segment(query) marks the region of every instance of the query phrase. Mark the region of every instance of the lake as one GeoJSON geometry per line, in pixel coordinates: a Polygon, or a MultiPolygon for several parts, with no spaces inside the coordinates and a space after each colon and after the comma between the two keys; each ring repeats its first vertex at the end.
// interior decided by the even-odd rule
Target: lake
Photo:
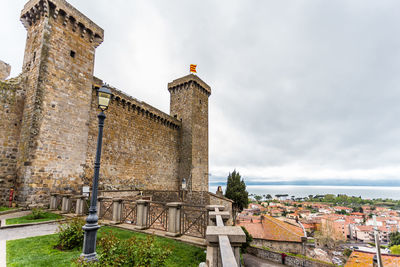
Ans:
{"type": "MultiPolygon", "coordinates": [[[[364,199],[383,198],[387,198],[399,200],[400,198],[400,187],[372,186],[313,186],[305,185],[307,186],[297,185],[247,185],[246,188],[250,195],[251,193],[255,194],[262,195],[270,194],[272,196],[278,194],[288,194],[289,196],[304,197],[311,195],[338,194],[345,194],[349,196],[360,196],[364,199]]],[[[210,184],[210,191],[215,193],[218,187],[210,184]]],[[[225,193],[225,186],[222,187],[225,193]]]]}

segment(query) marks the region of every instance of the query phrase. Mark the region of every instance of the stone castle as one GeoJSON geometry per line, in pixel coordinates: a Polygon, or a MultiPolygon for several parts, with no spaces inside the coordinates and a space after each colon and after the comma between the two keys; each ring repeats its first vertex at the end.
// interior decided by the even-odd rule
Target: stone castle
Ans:
{"type": "MultiPolygon", "coordinates": [[[[64,0],[29,0],[21,11],[21,20],[27,31],[27,36],[22,73],[16,78],[5,80],[10,72],[10,66],[0,61],[0,201],[7,202],[11,187],[15,189],[15,199],[19,204],[46,203],[51,192],[61,192],[82,193],[82,186],[91,186],[98,128],[97,91],[104,81],[93,76],[95,49],[103,42],[104,30],[64,0]]],[[[211,88],[196,75],[188,75],[168,83],[170,95],[170,114],[165,113],[116,89],[112,89],[112,99],[105,124],[100,175],[100,188],[106,190],[154,190],[180,192],[184,178],[190,192],[208,192],[208,99],[211,93],[211,88]]]]}

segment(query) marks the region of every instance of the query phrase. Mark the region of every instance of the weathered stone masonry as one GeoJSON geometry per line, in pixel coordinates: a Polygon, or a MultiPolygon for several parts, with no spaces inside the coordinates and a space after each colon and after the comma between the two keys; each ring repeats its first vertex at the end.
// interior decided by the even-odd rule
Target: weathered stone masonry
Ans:
{"type": "MultiPolygon", "coordinates": [[[[0,184],[1,202],[6,201],[10,187],[16,188],[16,199],[20,204],[44,203],[52,192],[64,192],[81,193],[82,186],[91,184],[98,128],[96,98],[97,88],[103,83],[100,79],[93,77],[95,49],[103,41],[104,31],[64,0],[32,0],[27,2],[21,13],[21,20],[27,30],[27,38],[22,73],[18,78],[1,82],[0,101],[0,184]]],[[[170,190],[179,191],[183,177],[189,182],[189,189],[195,191],[208,191],[208,98],[211,93],[211,88],[195,75],[189,75],[171,82],[168,86],[171,96],[171,109],[169,115],[116,89],[112,89],[113,95],[107,116],[104,132],[100,187],[106,189],[170,190]]]]}

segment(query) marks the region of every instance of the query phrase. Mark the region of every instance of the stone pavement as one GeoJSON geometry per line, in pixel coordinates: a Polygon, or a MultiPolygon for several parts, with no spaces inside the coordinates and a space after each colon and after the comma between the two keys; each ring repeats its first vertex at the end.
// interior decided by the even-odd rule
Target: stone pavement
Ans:
{"type": "MultiPolygon", "coordinates": [[[[55,233],[58,227],[58,223],[47,223],[49,224],[44,224],[29,226],[14,228],[4,229],[0,229],[0,267],[6,267],[6,240],[12,240],[36,236],[47,235],[55,233]]],[[[22,211],[24,212],[19,212],[0,216],[0,220],[8,218],[13,218],[22,216],[26,215],[30,213],[30,211],[22,211]]]]}
{"type": "Polygon", "coordinates": [[[259,258],[249,254],[243,254],[244,266],[247,267],[277,267],[286,266],[284,265],[259,258]]]}

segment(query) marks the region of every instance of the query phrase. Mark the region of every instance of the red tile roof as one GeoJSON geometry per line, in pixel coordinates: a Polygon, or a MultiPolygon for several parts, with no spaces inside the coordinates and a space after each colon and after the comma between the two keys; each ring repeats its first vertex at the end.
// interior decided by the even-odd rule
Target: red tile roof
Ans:
{"type": "Polygon", "coordinates": [[[301,228],[279,220],[267,215],[266,214],[263,218],[261,223],[240,222],[236,225],[240,226],[244,226],[249,233],[255,238],[262,239],[280,241],[301,242],[301,237],[304,236],[303,231],[301,228]]]}
{"type": "MultiPolygon", "coordinates": [[[[375,253],[364,252],[358,251],[353,251],[348,260],[346,263],[345,267],[353,267],[357,266],[358,267],[373,266],[373,258],[375,254],[375,253]]],[[[382,255],[382,258],[383,266],[388,267],[396,267],[400,266],[400,255],[382,255]]]]}
{"type": "Polygon", "coordinates": [[[373,231],[373,226],[367,225],[359,225],[355,227],[357,228],[356,229],[360,231],[366,231],[368,232],[373,231]]]}

